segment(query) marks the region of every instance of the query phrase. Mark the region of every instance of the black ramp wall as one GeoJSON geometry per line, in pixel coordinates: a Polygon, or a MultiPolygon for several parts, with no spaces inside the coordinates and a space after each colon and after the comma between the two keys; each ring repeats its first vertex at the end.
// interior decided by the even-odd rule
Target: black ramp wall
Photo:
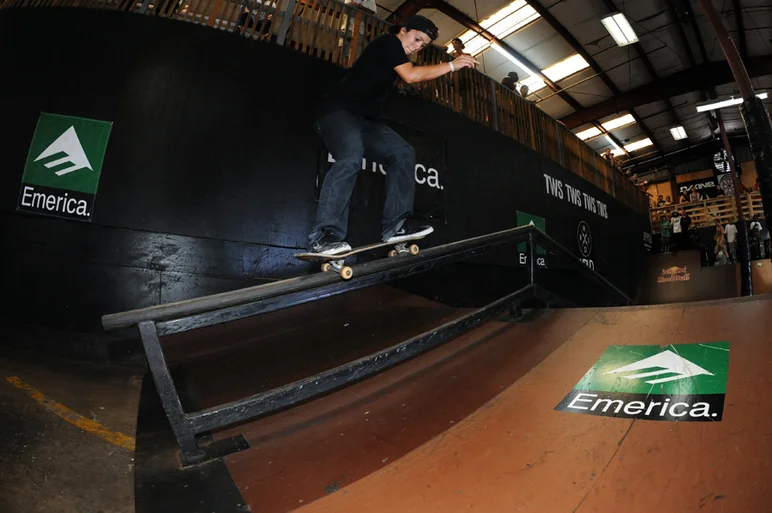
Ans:
{"type": "MultiPolygon", "coordinates": [[[[10,264],[2,267],[2,279],[13,302],[5,315],[23,322],[98,331],[101,314],[212,293],[310,271],[290,255],[304,245],[314,215],[317,183],[331,162],[312,130],[312,120],[322,89],[340,77],[342,69],[272,44],[257,42],[192,24],[120,12],[70,9],[8,9],[0,11],[0,41],[3,45],[2,65],[11,79],[0,81],[0,100],[6,128],[0,142],[4,162],[0,180],[0,217],[3,250],[10,264]],[[91,222],[73,221],[16,211],[22,174],[37,120],[42,112],[113,122],[91,222]]],[[[543,218],[546,232],[578,255],[580,223],[592,236],[587,262],[634,296],[648,220],[586,181],[510,139],[445,108],[395,93],[388,106],[389,123],[417,148],[417,212],[433,221],[438,231],[423,247],[512,227],[528,215],[543,218]]],[[[350,242],[357,245],[378,238],[383,176],[377,162],[366,161],[352,203],[350,242]]],[[[519,265],[515,255],[496,264],[519,265]]]]}

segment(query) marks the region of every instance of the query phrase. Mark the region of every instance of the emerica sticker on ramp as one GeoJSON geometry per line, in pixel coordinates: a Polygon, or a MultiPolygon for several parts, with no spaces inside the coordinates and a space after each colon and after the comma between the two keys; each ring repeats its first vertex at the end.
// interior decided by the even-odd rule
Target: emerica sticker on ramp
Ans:
{"type": "Polygon", "coordinates": [[[664,348],[659,346],[610,346],[573,389],[554,409],[560,411],[611,417],[672,421],[720,421],[722,418],[729,358],[729,342],[713,342],[698,344],[670,345],[664,348]]]}

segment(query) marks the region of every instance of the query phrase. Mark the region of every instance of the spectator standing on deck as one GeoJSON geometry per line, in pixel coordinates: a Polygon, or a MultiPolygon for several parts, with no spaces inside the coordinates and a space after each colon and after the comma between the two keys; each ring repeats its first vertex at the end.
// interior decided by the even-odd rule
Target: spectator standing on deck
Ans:
{"type": "Polygon", "coordinates": [[[456,58],[462,55],[471,55],[465,52],[464,53],[465,46],[460,38],[456,38],[452,40],[452,44],[454,51],[450,54],[456,58]]]}
{"type": "Polygon", "coordinates": [[[668,218],[666,214],[662,214],[661,218],[660,227],[660,231],[662,239],[662,253],[669,253],[670,246],[671,242],[671,238],[672,224],[668,218]]]}
{"type": "Polygon", "coordinates": [[[682,239],[684,245],[683,249],[689,249],[693,247],[692,235],[696,235],[693,230],[690,230],[692,222],[691,218],[685,210],[681,210],[681,217],[682,239]]]}
{"type": "Polygon", "coordinates": [[[737,263],[737,239],[736,239],[738,231],[733,221],[726,225],[724,230],[729,251],[728,256],[730,256],[732,263],[737,263]]]}
{"type": "Polygon", "coordinates": [[[429,235],[433,230],[430,225],[416,221],[412,218],[415,192],[415,153],[413,148],[382,121],[384,102],[397,77],[408,83],[429,81],[463,68],[473,68],[478,62],[470,56],[463,55],[450,62],[424,66],[415,66],[407,57],[419,52],[438,37],[438,29],[432,21],[425,17],[416,15],[408,18],[401,24],[390,27],[388,32],[377,37],[365,47],[363,52],[336,87],[325,97],[314,122],[314,128],[335,161],[324,177],[319,196],[316,218],[308,236],[310,252],[332,255],[350,251],[351,247],[345,240],[347,233],[350,202],[364,155],[387,165],[386,197],[383,209],[381,238],[384,242],[396,244],[412,237],[429,235]]]}
{"type": "Polygon", "coordinates": [[[714,254],[716,257],[716,265],[718,265],[719,261],[723,261],[720,263],[725,263],[726,259],[727,250],[726,245],[726,241],[724,229],[719,220],[715,220],[715,228],[716,230],[714,236],[715,245],[714,248],[714,254]]]}
{"type": "Polygon", "coordinates": [[[762,226],[759,220],[759,215],[755,214],[749,228],[749,233],[751,237],[751,246],[753,250],[753,259],[759,259],[763,258],[762,242],[761,238],[762,230],[762,226]]]}
{"type": "Polygon", "coordinates": [[[674,244],[676,251],[682,248],[683,244],[682,237],[681,238],[682,232],[681,220],[680,214],[678,210],[674,210],[671,217],[671,221],[673,234],[673,238],[674,244]]]}

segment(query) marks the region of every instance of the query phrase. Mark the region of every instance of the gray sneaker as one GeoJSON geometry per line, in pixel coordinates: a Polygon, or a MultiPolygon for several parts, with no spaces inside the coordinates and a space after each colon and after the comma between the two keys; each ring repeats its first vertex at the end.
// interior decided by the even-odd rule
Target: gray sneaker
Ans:
{"type": "Polygon", "coordinates": [[[351,246],[347,243],[341,240],[334,234],[325,230],[321,237],[315,242],[308,247],[309,252],[327,255],[334,255],[351,251],[351,246]]]}
{"type": "Polygon", "coordinates": [[[397,243],[423,237],[433,232],[433,227],[427,224],[409,219],[406,219],[402,224],[395,234],[383,242],[390,243],[397,243]]]}

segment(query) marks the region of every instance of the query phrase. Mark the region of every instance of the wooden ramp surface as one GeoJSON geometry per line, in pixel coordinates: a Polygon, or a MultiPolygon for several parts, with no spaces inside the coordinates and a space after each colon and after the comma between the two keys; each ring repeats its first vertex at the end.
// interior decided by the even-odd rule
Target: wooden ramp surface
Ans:
{"type": "MultiPolygon", "coordinates": [[[[415,449],[375,471],[317,500],[299,504],[297,512],[385,512],[580,512],[753,512],[772,511],[768,484],[772,477],[772,402],[770,384],[772,301],[766,298],[697,304],[586,311],[589,319],[577,329],[566,330],[566,340],[535,367],[483,405],[415,449]],[[719,422],[676,422],[623,419],[561,412],[554,409],[610,345],[655,345],[708,343],[728,340],[731,345],[723,419],[719,422]]],[[[545,336],[560,332],[562,315],[552,315],[520,327],[545,336]]],[[[254,502],[248,500],[253,511],[260,511],[259,498],[254,502]]],[[[230,462],[231,471],[238,484],[240,478],[230,462]]],[[[473,379],[466,386],[475,387],[473,379]]]]}

